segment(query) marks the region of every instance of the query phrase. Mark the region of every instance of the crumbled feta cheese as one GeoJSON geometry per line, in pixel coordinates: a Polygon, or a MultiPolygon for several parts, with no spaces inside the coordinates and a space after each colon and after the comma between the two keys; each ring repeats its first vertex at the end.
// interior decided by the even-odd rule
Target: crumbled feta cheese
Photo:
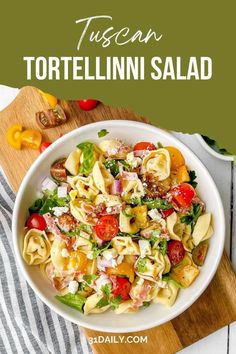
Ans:
{"type": "Polygon", "coordinates": [[[151,218],[152,220],[156,221],[160,221],[162,218],[161,214],[159,213],[157,209],[151,209],[148,213],[148,214],[151,218]]]}
{"type": "Polygon", "coordinates": [[[128,163],[130,164],[132,168],[135,168],[141,165],[142,163],[142,159],[139,157],[135,157],[133,152],[129,152],[131,153],[128,153],[126,158],[128,163]]]}
{"type": "Polygon", "coordinates": [[[107,260],[111,260],[112,258],[116,258],[118,254],[117,255],[117,251],[113,248],[112,249],[106,250],[102,253],[102,256],[107,260]]]}
{"type": "Polygon", "coordinates": [[[118,265],[121,264],[124,258],[124,255],[119,255],[116,260],[116,261],[118,265]]]}
{"type": "Polygon", "coordinates": [[[56,207],[52,208],[53,214],[57,217],[58,217],[69,211],[69,208],[66,206],[62,207],[56,207]]]}
{"type": "Polygon", "coordinates": [[[112,207],[107,207],[106,210],[107,214],[108,213],[112,212],[112,207]]]}
{"type": "Polygon", "coordinates": [[[103,271],[105,271],[105,268],[114,268],[118,265],[117,264],[116,260],[112,258],[113,259],[108,260],[103,257],[99,256],[97,258],[97,266],[98,270],[103,271]]]}
{"type": "Polygon", "coordinates": [[[148,240],[139,240],[138,243],[139,243],[140,251],[140,257],[143,258],[147,255],[151,255],[151,246],[148,240]]]}
{"type": "Polygon", "coordinates": [[[58,198],[63,198],[67,197],[67,186],[60,186],[59,185],[57,194],[58,198]]]}
{"type": "Polygon", "coordinates": [[[62,257],[67,258],[70,256],[70,255],[67,249],[65,248],[63,248],[61,252],[62,257]]]}
{"type": "Polygon", "coordinates": [[[78,291],[78,282],[74,280],[72,281],[70,281],[69,284],[68,288],[68,292],[74,294],[78,291]]]}

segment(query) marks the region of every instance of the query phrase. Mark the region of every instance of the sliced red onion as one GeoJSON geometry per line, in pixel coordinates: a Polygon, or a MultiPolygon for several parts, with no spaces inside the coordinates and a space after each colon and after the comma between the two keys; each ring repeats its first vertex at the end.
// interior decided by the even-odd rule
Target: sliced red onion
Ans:
{"type": "Polygon", "coordinates": [[[138,180],[138,176],[136,172],[127,172],[123,171],[122,174],[122,178],[125,180],[138,180]]]}
{"type": "Polygon", "coordinates": [[[111,187],[111,194],[114,195],[118,195],[122,193],[122,184],[121,180],[114,180],[114,181],[111,187]]]}

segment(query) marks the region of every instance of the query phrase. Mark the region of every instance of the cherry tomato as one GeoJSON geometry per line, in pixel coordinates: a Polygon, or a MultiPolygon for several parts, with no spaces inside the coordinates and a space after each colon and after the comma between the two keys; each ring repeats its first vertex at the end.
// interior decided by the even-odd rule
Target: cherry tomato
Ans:
{"type": "Polygon", "coordinates": [[[40,149],[40,153],[44,152],[52,143],[53,142],[46,141],[42,143],[41,142],[40,149]]]}
{"type": "Polygon", "coordinates": [[[147,142],[140,142],[135,145],[133,150],[135,151],[136,150],[156,150],[157,148],[153,143],[147,142]]]}
{"type": "Polygon", "coordinates": [[[42,137],[41,133],[39,131],[31,129],[30,129],[22,132],[21,137],[21,141],[23,146],[36,150],[39,149],[40,145],[41,145],[42,137]]]}
{"type": "Polygon", "coordinates": [[[76,102],[79,106],[81,109],[86,111],[91,110],[97,106],[99,102],[99,101],[91,99],[86,99],[84,100],[77,100],[76,102]]]}
{"type": "Polygon", "coordinates": [[[124,301],[129,299],[130,298],[129,293],[131,288],[131,284],[130,283],[126,278],[115,276],[114,275],[111,279],[113,284],[112,291],[112,295],[113,293],[114,297],[121,296],[122,300],[124,301]]]}
{"type": "Polygon", "coordinates": [[[67,178],[67,175],[65,167],[65,163],[66,159],[60,159],[53,164],[50,169],[51,176],[56,180],[62,182],[66,182],[67,178]]]}
{"type": "Polygon", "coordinates": [[[47,225],[43,217],[37,213],[33,213],[27,220],[27,221],[26,225],[28,229],[37,229],[42,231],[46,229],[47,227],[47,225]]]}
{"type": "Polygon", "coordinates": [[[169,208],[171,209],[161,210],[161,213],[164,218],[166,218],[174,212],[174,208],[169,208]]]}
{"type": "Polygon", "coordinates": [[[113,237],[117,236],[118,232],[118,222],[116,218],[114,216],[110,215],[105,215],[107,216],[102,216],[97,222],[95,226],[95,230],[96,234],[100,239],[104,241],[108,241],[112,239],[113,237]]]}
{"type": "Polygon", "coordinates": [[[18,124],[14,124],[8,129],[7,134],[7,140],[10,145],[14,148],[18,150],[22,149],[21,148],[21,133],[23,129],[22,125],[18,124]]]}
{"type": "Polygon", "coordinates": [[[134,280],[134,269],[133,265],[126,262],[125,262],[120,263],[120,264],[113,268],[107,268],[107,274],[114,275],[118,275],[123,276],[121,275],[128,277],[130,282],[132,283],[134,280]]]}
{"type": "Polygon", "coordinates": [[[166,146],[165,149],[169,151],[171,162],[171,170],[176,170],[181,166],[185,164],[185,160],[181,152],[176,148],[172,146],[166,146]]]}
{"type": "Polygon", "coordinates": [[[189,208],[195,195],[195,191],[193,187],[189,184],[185,183],[183,183],[172,189],[171,192],[172,195],[174,200],[179,206],[185,208],[189,208]]]}
{"type": "Polygon", "coordinates": [[[176,240],[172,240],[168,242],[167,254],[172,265],[176,265],[182,261],[185,255],[185,250],[181,241],[176,240]]]}

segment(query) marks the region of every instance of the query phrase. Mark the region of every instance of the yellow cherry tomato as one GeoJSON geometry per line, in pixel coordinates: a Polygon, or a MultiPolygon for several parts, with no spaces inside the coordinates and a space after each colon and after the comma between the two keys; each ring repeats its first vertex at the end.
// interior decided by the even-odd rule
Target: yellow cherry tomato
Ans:
{"type": "Polygon", "coordinates": [[[42,92],[44,91],[39,90],[39,91],[44,99],[45,99],[49,104],[53,109],[57,104],[58,101],[57,97],[54,96],[48,93],[42,92]]]}
{"type": "Polygon", "coordinates": [[[189,182],[190,180],[189,174],[185,165],[181,166],[180,166],[177,171],[177,179],[178,183],[180,183],[189,182]]]}
{"type": "Polygon", "coordinates": [[[132,265],[128,263],[124,262],[122,263],[121,263],[114,268],[107,268],[107,272],[109,275],[113,275],[124,276],[128,277],[130,282],[132,283],[134,280],[134,269],[132,265]]]}
{"type": "Polygon", "coordinates": [[[180,166],[185,165],[185,160],[181,152],[176,148],[171,146],[168,146],[164,148],[169,151],[171,162],[171,170],[177,170],[180,166]]]}
{"type": "Polygon", "coordinates": [[[30,129],[22,132],[21,137],[21,142],[23,146],[28,147],[35,150],[39,149],[40,145],[41,145],[42,137],[41,133],[39,131],[31,129],[30,129]]]}
{"type": "Polygon", "coordinates": [[[85,271],[87,264],[88,259],[84,253],[80,251],[72,251],[70,254],[69,262],[68,265],[68,269],[73,269],[76,271],[85,271]]]}
{"type": "Polygon", "coordinates": [[[20,150],[21,148],[21,133],[23,129],[22,125],[16,124],[10,127],[7,132],[7,140],[10,145],[14,148],[20,150]]]}

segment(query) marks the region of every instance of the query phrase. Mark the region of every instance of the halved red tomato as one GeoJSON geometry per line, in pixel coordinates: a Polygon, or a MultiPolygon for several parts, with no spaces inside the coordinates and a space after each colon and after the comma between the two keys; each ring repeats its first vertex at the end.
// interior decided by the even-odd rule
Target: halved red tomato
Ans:
{"type": "Polygon", "coordinates": [[[112,276],[111,278],[113,286],[112,287],[112,293],[114,297],[121,296],[122,300],[124,301],[129,299],[130,298],[129,294],[131,287],[131,283],[125,278],[116,276],[112,276]]]}
{"type": "Polygon", "coordinates": [[[153,143],[147,142],[140,142],[135,145],[133,150],[135,151],[136,150],[156,150],[157,148],[153,143]]]}
{"type": "Polygon", "coordinates": [[[113,237],[117,236],[118,232],[118,222],[116,218],[114,216],[110,215],[105,215],[107,216],[102,216],[97,222],[95,226],[95,230],[96,234],[101,240],[106,241],[110,241],[113,237]]]}
{"type": "Polygon", "coordinates": [[[23,146],[28,147],[35,150],[39,149],[40,145],[41,145],[42,137],[41,133],[38,131],[33,129],[30,129],[23,131],[21,135],[21,142],[23,146]]]}
{"type": "Polygon", "coordinates": [[[47,227],[46,221],[44,220],[43,216],[42,216],[37,213],[33,213],[27,220],[26,225],[28,229],[37,229],[42,231],[46,229],[47,227]]]}
{"type": "Polygon", "coordinates": [[[175,202],[181,207],[185,208],[189,208],[195,195],[195,191],[193,187],[190,184],[184,183],[174,187],[171,191],[171,193],[175,202]]]}
{"type": "Polygon", "coordinates": [[[176,240],[172,240],[168,242],[167,254],[172,265],[176,265],[182,261],[185,255],[185,250],[181,241],[176,240]]]}

